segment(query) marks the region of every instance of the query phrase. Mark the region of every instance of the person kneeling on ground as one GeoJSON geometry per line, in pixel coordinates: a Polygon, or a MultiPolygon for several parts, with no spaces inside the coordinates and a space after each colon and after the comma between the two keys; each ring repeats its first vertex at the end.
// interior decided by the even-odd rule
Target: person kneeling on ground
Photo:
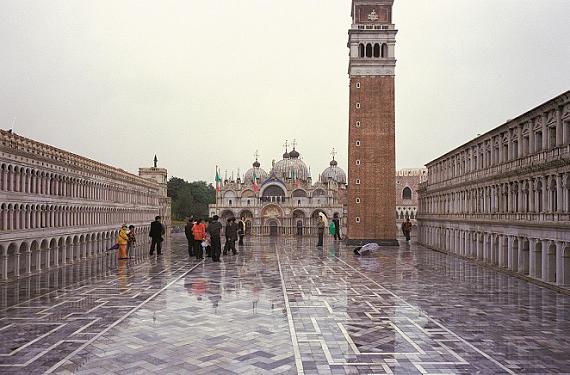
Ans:
{"type": "Polygon", "coordinates": [[[366,255],[374,251],[376,251],[380,249],[379,245],[375,243],[369,243],[365,245],[364,246],[355,248],[354,250],[354,254],[358,256],[365,255],[366,255]]]}

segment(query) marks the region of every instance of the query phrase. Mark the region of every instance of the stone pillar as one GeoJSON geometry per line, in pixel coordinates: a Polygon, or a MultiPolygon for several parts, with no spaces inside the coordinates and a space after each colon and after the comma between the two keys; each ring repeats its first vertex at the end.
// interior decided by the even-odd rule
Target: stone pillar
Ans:
{"type": "Polygon", "coordinates": [[[483,243],[482,258],[478,252],[478,259],[482,259],[486,262],[490,262],[489,255],[490,251],[489,250],[489,243],[488,245],[489,234],[485,233],[482,234],[483,239],[483,243]]]}
{"type": "Polygon", "coordinates": [[[549,240],[542,240],[541,243],[542,254],[541,255],[541,279],[544,281],[548,281],[547,273],[548,269],[548,256],[549,240]]]}
{"type": "Polygon", "coordinates": [[[550,212],[549,200],[548,185],[549,179],[546,175],[543,179],[542,190],[542,197],[543,203],[542,201],[543,208],[543,212],[550,212]]]}
{"type": "Polygon", "coordinates": [[[570,269],[564,269],[564,255],[565,243],[560,241],[556,243],[556,285],[563,285],[565,280],[565,274],[570,272],[570,269]]]}
{"type": "MultiPolygon", "coordinates": [[[[514,237],[512,236],[508,236],[506,237],[507,243],[507,266],[509,270],[516,271],[518,266],[518,264],[514,264],[513,258],[513,247],[514,237]]],[[[520,243],[519,246],[520,248],[520,243]]]]}
{"type": "Polygon", "coordinates": [[[557,203],[556,201],[557,207],[557,212],[560,213],[564,212],[563,201],[563,194],[562,177],[559,173],[556,177],[557,191],[557,203]]]}
{"type": "Polygon", "coordinates": [[[556,123],[556,146],[560,146],[563,145],[563,137],[564,139],[563,130],[563,123],[561,119],[561,111],[559,108],[555,111],[556,123]]]}
{"type": "Polygon", "coordinates": [[[529,123],[529,154],[531,154],[535,152],[535,133],[533,129],[534,124],[533,123],[531,120],[529,123]]]}
{"type": "Polygon", "coordinates": [[[42,250],[40,247],[37,251],[36,256],[36,269],[37,271],[41,271],[41,260],[42,250]]]}
{"type": "Polygon", "coordinates": [[[30,248],[29,247],[26,251],[26,257],[27,261],[26,268],[26,274],[31,274],[31,262],[32,252],[30,248]]]}
{"type": "Polygon", "coordinates": [[[539,239],[529,238],[529,275],[532,277],[536,277],[537,270],[536,267],[536,256],[535,258],[536,245],[538,240],[539,239]]]}
{"type": "Polygon", "coordinates": [[[8,278],[8,257],[7,253],[5,256],[3,253],[2,258],[2,262],[0,266],[2,269],[2,280],[7,280],[8,278]]]}
{"type": "Polygon", "coordinates": [[[56,244],[54,248],[54,252],[53,257],[54,255],[54,266],[55,268],[59,267],[59,263],[60,247],[56,244]]]}
{"type": "Polygon", "coordinates": [[[505,254],[505,249],[504,245],[506,240],[506,236],[504,235],[498,235],[498,247],[499,245],[498,253],[499,257],[498,264],[501,267],[507,267],[508,265],[508,259],[506,263],[504,258],[508,258],[508,254],[509,253],[505,254]],[[507,257],[504,256],[507,255],[507,257]]]}
{"type": "Polygon", "coordinates": [[[542,150],[544,151],[548,149],[548,137],[549,139],[548,133],[547,118],[545,114],[543,114],[542,117],[542,150]]]}
{"type": "Polygon", "coordinates": [[[483,248],[481,245],[481,239],[483,236],[483,234],[478,232],[478,233],[475,234],[476,242],[476,258],[479,259],[483,259],[483,248]]]}

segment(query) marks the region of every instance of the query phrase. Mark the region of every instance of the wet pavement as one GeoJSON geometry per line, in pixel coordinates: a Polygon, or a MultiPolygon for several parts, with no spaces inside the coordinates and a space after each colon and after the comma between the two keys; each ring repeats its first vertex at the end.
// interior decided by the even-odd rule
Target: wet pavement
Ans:
{"type": "Polygon", "coordinates": [[[238,256],[224,256],[222,263],[200,262],[188,258],[184,236],[175,236],[162,258],[146,259],[146,249],[139,249],[135,259],[120,263],[112,256],[98,258],[0,286],[0,373],[150,374],[159,372],[174,374],[525,374],[570,373],[570,297],[452,256],[404,243],[398,248],[386,248],[370,256],[356,257],[343,245],[330,239],[321,250],[315,247],[316,238],[251,238],[238,256]]]}

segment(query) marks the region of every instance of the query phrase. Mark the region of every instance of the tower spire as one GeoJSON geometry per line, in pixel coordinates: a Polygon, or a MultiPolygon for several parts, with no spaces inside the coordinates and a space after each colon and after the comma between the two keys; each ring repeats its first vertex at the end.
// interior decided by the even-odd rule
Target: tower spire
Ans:
{"type": "Polygon", "coordinates": [[[158,160],[157,156],[155,153],[154,160],[154,168],[157,168],[157,164],[158,160]]]}

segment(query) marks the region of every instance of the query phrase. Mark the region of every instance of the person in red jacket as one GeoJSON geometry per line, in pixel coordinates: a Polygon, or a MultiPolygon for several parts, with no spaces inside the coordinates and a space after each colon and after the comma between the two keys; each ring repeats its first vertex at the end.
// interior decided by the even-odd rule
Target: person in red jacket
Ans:
{"type": "Polygon", "coordinates": [[[202,221],[202,219],[197,219],[195,223],[192,228],[192,232],[194,237],[194,252],[197,259],[203,259],[203,251],[201,245],[205,238],[206,229],[205,225],[202,221]]]}

